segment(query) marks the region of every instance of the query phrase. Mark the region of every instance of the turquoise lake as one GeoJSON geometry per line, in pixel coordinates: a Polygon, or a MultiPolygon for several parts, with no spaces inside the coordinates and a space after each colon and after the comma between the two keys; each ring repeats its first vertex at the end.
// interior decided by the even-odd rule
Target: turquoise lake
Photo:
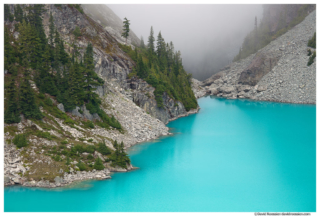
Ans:
{"type": "Polygon", "coordinates": [[[4,192],[4,211],[9,212],[13,211],[22,212],[28,211],[37,212],[59,211],[66,212],[82,211],[86,212],[105,211],[118,211],[125,212],[129,211],[174,212],[178,211],[187,212],[316,212],[316,105],[299,105],[268,102],[257,102],[246,100],[230,100],[206,97],[198,100],[201,109],[199,113],[178,119],[168,124],[173,135],[161,138],[153,142],[143,143],[130,148],[129,153],[133,165],[141,169],[125,173],[116,173],[112,175],[112,179],[103,181],[88,181],[80,183],[76,187],[60,189],[47,189],[16,187],[5,187],[4,192]]]}

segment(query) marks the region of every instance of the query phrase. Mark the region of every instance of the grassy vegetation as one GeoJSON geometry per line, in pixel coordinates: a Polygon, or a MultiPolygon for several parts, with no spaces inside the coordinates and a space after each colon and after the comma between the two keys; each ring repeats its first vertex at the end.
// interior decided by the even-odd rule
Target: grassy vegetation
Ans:
{"type": "Polygon", "coordinates": [[[308,46],[314,48],[315,50],[316,46],[316,31],[313,36],[308,42],[308,46]]]}
{"type": "Polygon", "coordinates": [[[316,51],[314,51],[312,55],[309,57],[309,62],[308,60],[307,66],[309,66],[314,63],[314,60],[316,56],[316,51]]]}

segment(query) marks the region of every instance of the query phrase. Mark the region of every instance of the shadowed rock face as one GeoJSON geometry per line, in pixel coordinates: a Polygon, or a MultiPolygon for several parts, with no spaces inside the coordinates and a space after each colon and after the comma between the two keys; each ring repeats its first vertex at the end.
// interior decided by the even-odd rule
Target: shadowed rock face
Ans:
{"type": "Polygon", "coordinates": [[[155,97],[153,93],[155,89],[150,85],[146,82],[140,79],[133,78],[127,80],[127,87],[132,90],[132,99],[135,104],[143,109],[152,116],[160,120],[166,124],[169,120],[178,116],[183,115],[187,113],[182,103],[178,101],[174,101],[167,93],[164,93],[162,97],[164,107],[162,108],[157,107],[157,103],[155,97]]]}
{"type": "MultiPolygon", "coordinates": [[[[214,75],[207,79],[202,82],[203,84],[203,86],[209,86],[216,80],[222,77],[224,75],[220,72],[219,72],[215,74],[214,75]]],[[[226,67],[221,70],[229,69],[228,68],[228,67],[226,67]]]]}
{"type": "Polygon", "coordinates": [[[247,85],[254,86],[260,81],[262,77],[271,71],[273,67],[278,63],[279,57],[273,56],[269,57],[265,54],[261,53],[258,53],[254,58],[251,63],[246,70],[243,71],[240,75],[238,83],[243,85],[247,85]]]}

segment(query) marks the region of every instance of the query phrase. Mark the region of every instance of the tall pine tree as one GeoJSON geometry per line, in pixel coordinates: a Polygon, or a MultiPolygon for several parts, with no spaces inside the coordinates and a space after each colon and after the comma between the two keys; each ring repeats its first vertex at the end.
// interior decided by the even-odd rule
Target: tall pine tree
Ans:
{"type": "Polygon", "coordinates": [[[10,82],[10,83],[6,90],[7,92],[6,105],[7,105],[6,109],[4,113],[4,120],[6,124],[16,123],[20,122],[20,117],[18,107],[18,93],[17,88],[15,84],[15,80],[13,78],[10,82]]]}
{"type": "Polygon", "coordinates": [[[29,82],[30,76],[29,77],[29,72],[27,68],[25,68],[24,76],[20,87],[20,97],[19,97],[21,112],[27,118],[41,119],[42,118],[42,114],[39,109],[35,101],[35,98],[33,90],[29,82]]]}

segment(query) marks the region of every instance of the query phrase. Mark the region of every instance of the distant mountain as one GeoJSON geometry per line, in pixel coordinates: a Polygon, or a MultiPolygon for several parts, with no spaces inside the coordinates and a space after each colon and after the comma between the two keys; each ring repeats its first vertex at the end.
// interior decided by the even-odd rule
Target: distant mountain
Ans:
{"type": "MultiPolygon", "coordinates": [[[[82,7],[85,13],[100,24],[112,35],[119,41],[117,42],[125,43],[125,39],[121,36],[123,25],[123,20],[120,19],[108,6],[101,4],[83,4],[82,7]]],[[[140,40],[131,29],[129,33],[128,43],[130,43],[134,45],[140,45],[140,40]]]]}

